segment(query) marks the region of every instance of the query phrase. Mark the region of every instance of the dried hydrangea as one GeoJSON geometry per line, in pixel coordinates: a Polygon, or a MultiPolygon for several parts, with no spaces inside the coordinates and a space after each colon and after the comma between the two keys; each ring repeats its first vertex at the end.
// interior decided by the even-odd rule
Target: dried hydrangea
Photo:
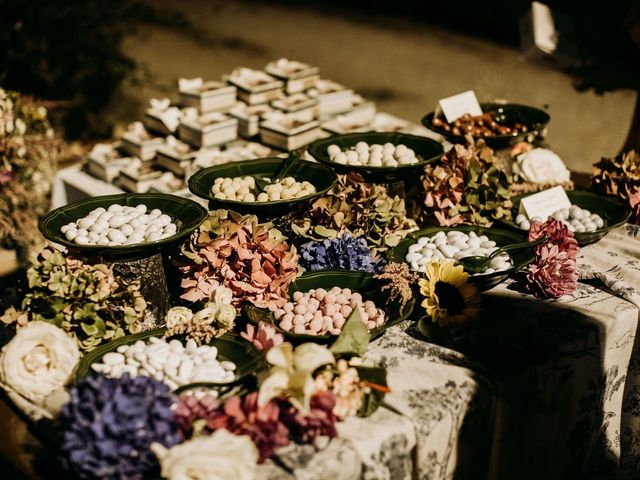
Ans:
{"type": "Polygon", "coordinates": [[[283,399],[277,400],[280,405],[282,421],[289,427],[289,434],[292,440],[297,443],[304,444],[313,443],[317,437],[322,436],[332,438],[337,436],[336,424],[338,419],[334,412],[336,401],[335,395],[329,391],[318,391],[311,396],[309,413],[305,414],[297,409],[290,403],[283,399]]]}
{"type": "Polygon", "coordinates": [[[247,324],[246,331],[240,333],[241,337],[253,344],[256,348],[263,352],[266,352],[273,347],[282,344],[284,341],[284,336],[276,331],[275,327],[271,324],[260,321],[257,328],[251,324],[247,324]]]}
{"type": "Polygon", "coordinates": [[[86,352],[107,341],[139,331],[139,324],[143,321],[147,305],[140,291],[139,281],[126,282],[118,276],[114,275],[112,267],[102,264],[88,264],[70,257],[66,257],[49,246],[39,254],[37,263],[27,271],[29,290],[22,302],[20,310],[10,309],[0,318],[5,323],[18,322],[18,326],[32,320],[46,321],[55,324],[77,340],[81,350],[86,352]]]}
{"type": "Polygon", "coordinates": [[[117,379],[94,374],[83,379],[70,391],[71,399],[63,408],[60,421],[63,438],[61,446],[63,465],[73,478],[84,479],[133,479],[156,478],[159,471],[159,462],[149,447],[155,442],[167,447],[178,444],[182,439],[172,409],[174,399],[167,385],[160,381],[144,376],[131,377],[126,373],[117,379]]]}
{"type": "Polygon", "coordinates": [[[179,267],[183,275],[181,286],[184,290],[182,298],[191,301],[203,301],[209,298],[220,285],[227,287],[233,292],[233,305],[240,306],[248,301],[259,306],[265,306],[271,301],[284,305],[288,287],[298,274],[298,255],[295,247],[287,243],[279,231],[270,223],[259,223],[256,216],[243,216],[224,210],[211,211],[206,220],[182,249],[182,257],[179,261],[179,267]]]}
{"type": "Polygon", "coordinates": [[[302,245],[301,252],[300,265],[306,270],[314,271],[319,270],[331,269],[355,271],[360,271],[374,273],[378,271],[380,267],[379,260],[374,259],[369,248],[366,238],[362,237],[355,238],[349,234],[345,233],[336,238],[317,241],[312,241],[302,245]]]}
{"type": "Polygon", "coordinates": [[[559,298],[565,295],[572,293],[577,287],[578,274],[575,260],[569,257],[566,251],[560,251],[557,245],[548,246],[544,245],[541,249],[540,254],[534,263],[528,266],[527,280],[527,284],[532,293],[539,298],[559,298]]]}
{"type": "Polygon", "coordinates": [[[610,158],[603,158],[597,163],[593,165],[593,173],[591,187],[595,192],[607,195],[613,195],[627,200],[634,192],[640,190],[640,152],[632,150],[610,158]]]}
{"type": "Polygon", "coordinates": [[[510,219],[512,205],[507,174],[494,163],[493,150],[488,147],[482,139],[474,143],[469,137],[467,146],[458,144],[442,156],[440,161],[426,166],[422,181],[425,193],[424,206],[421,218],[422,223],[449,226],[465,222],[469,223],[489,226],[497,219],[510,219]]]}
{"type": "Polygon", "coordinates": [[[385,283],[380,290],[389,292],[387,303],[397,301],[402,309],[414,297],[413,286],[418,282],[418,275],[414,272],[410,271],[409,266],[405,263],[391,262],[384,267],[381,273],[374,276],[374,278],[382,281],[385,283]]]}
{"type": "Polygon", "coordinates": [[[55,137],[47,119],[47,109],[31,100],[23,97],[14,92],[7,92],[0,87],[0,247],[18,250],[20,263],[26,267],[29,261],[29,250],[34,251],[44,243],[44,239],[39,233],[37,227],[38,218],[46,213],[50,207],[50,196],[61,142],[55,137]]]}
{"type": "Polygon", "coordinates": [[[385,186],[364,183],[361,177],[353,172],[345,176],[338,176],[338,181],[332,190],[327,194],[314,201],[306,215],[295,220],[291,226],[293,232],[302,237],[317,240],[336,238],[342,233],[348,232],[354,237],[364,237],[368,242],[372,255],[376,257],[398,244],[408,233],[417,229],[415,222],[407,217],[404,200],[398,196],[390,196],[385,186]]]}

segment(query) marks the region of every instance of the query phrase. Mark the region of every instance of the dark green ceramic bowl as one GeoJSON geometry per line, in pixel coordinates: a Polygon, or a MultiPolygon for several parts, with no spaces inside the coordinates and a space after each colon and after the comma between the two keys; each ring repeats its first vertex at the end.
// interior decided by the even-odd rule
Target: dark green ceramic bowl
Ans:
{"type": "MultiPolygon", "coordinates": [[[[541,133],[550,119],[549,114],[539,109],[525,105],[513,104],[480,103],[483,112],[491,112],[495,113],[498,123],[504,123],[509,124],[515,122],[525,124],[528,128],[527,132],[511,135],[496,135],[485,137],[472,137],[476,140],[482,138],[490,148],[505,148],[511,145],[528,139],[533,138],[541,133]]],[[[429,129],[441,135],[453,144],[466,144],[465,136],[461,135],[456,135],[432,124],[435,112],[431,112],[422,119],[422,124],[429,129]]]]}
{"type": "Polygon", "coordinates": [[[125,193],[121,194],[94,197],[68,204],[53,210],[40,219],[38,226],[40,231],[47,239],[88,255],[117,256],[127,256],[154,252],[187,236],[200,225],[207,215],[207,210],[195,201],[173,195],[160,193],[125,193]],[[66,239],[60,230],[62,226],[85,216],[91,211],[99,207],[107,208],[114,203],[126,206],[146,205],[149,210],[157,208],[171,217],[178,227],[177,233],[169,237],[150,242],[144,242],[132,245],[113,246],[93,245],[79,245],[66,239]]]}
{"type": "MultiPolygon", "coordinates": [[[[203,382],[196,385],[210,388],[217,387],[230,387],[243,381],[249,376],[254,374],[264,366],[262,354],[252,344],[235,334],[227,333],[220,337],[210,340],[209,345],[215,346],[218,350],[218,359],[231,361],[236,364],[235,377],[232,382],[221,383],[203,382]]],[[[106,353],[115,352],[119,346],[132,344],[139,340],[145,341],[151,337],[161,337],[165,332],[164,327],[122,337],[100,346],[82,357],[73,374],[72,378],[77,382],[92,372],[91,365],[100,361],[106,353]]],[[[183,390],[194,386],[197,384],[188,384],[181,387],[177,390],[183,390]]]]}
{"type": "MultiPolygon", "coordinates": [[[[387,323],[370,331],[372,339],[380,335],[388,328],[408,318],[412,313],[414,302],[410,302],[402,311],[394,305],[389,307],[385,306],[386,294],[381,291],[381,285],[370,273],[333,270],[324,270],[305,273],[292,282],[288,289],[290,297],[296,291],[306,292],[312,289],[321,288],[329,289],[335,286],[342,288],[348,288],[361,294],[364,300],[372,300],[378,308],[384,309],[388,317],[387,323]]],[[[291,342],[300,343],[312,341],[319,343],[329,343],[336,339],[336,335],[327,334],[321,335],[297,334],[285,331],[280,328],[269,310],[250,305],[245,308],[245,313],[249,321],[255,324],[265,321],[271,324],[291,342]]]]}
{"type": "MultiPolygon", "coordinates": [[[[600,195],[586,190],[575,190],[566,192],[571,203],[588,210],[601,216],[605,223],[604,227],[592,232],[575,232],[574,235],[580,246],[584,246],[596,242],[602,238],[612,229],[620,226],[628,221],[632,213],[629,205],[616,197],[600,195]]],[[[519,195],[511,199],[513,203],[513,212],[514,218],[518,211],[521,199],[527,195],[519,195]]],[[[500,221],[500,223],[519,232],[523,237],[527,235],[526,231],[522,230],[513,222],[508,222],[500,221]]]]}
{"type": "MultiPolygon", "coordinates": [[[[495,241],[497,246],[500,247],[522,242],[523,240],[521,236],[511,231],[494,228],[487,228],[471,225],[459,225],[454,227],[429,227],[412,233],[404,239],[390,252],[389,257],[390,261],[402,262],[407,263],[405,259],[410,245],[414,244],[420,237],[430,237],[441,231],[445,232],[454,231],[460,231],[466,233],[473,231],[480,235],[486,235],[490,240],[495,241]]],[[[470,277],[470,282],[474,283],[480,291],[485,291],[490,289],[502,282],[512,273],[521,269],[533,261],[534,257],[533,252],[528,249],[522,249],[512,252],[508,252],[514,265],[507,270],[485,274],[478,274],[470,277]]]]}
{"type": "Polygon", "coordinates": [[[332,170],[321,164],[301,160],[295,163],[288,172],[287,176],[291,176],[300,181],[308,181],[316,187],[316,193],[295,199],[264,202],[246,202],[230,200],[223,200],[215,198],[211,190],[216,178],[232,178],[242,176],[252,176],[258,178],[271,178],[277,171],[285,159],[279,158],[263,158],[259,159],[229,163],[200,170],[189,178],[189,190],[197,196],[209,200],[210,209],[228,209],[243,214],[255,214],[262,218],[274,218],[298,211],[303,211],[312,200],[326,193],[335,183],[336,177],[332,170]]]}
{"type": "Polygon", "coordinates": [[[365,181],[376,183],[388,183],[411,178],[420,175],[425,165],[439,159],[443,152],[443,148],[441,144],[429,138],[407,134],[395,133],[365,132],[367,133],[353,133],[333,136],[319,140],[309,145],[308,152],[317,160],[329,166],[339,174],[345,174],[353,171],[361,175],[365,181]],[[330,160],[327,149],[330,145],[335,144],[344,150],[353,147],[361,141],[371,144],[380,144],[391,143],[395,145],[403,144],[415,151],[416,155],[420,157],[420,161],[412,165],[404,165],[396,167],[378,167],[343,165],[330,160]]]}

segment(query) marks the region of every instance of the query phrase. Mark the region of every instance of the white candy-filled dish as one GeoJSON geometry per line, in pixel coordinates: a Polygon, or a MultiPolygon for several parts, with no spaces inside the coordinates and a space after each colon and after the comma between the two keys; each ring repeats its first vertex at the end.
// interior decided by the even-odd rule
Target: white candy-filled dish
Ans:
{"type": "Polygon", "coordinates": [[[385,183],[413,178],[429,163],[437,160],[443,153],[442,145],[431,139],[420,136],[398,133],[367,132],[336,135],[313,142],[308,148],[309,153],[317,160],[329,166],[338,173],[343,174],[354,171],[362,175],[365,181],[385,183]]]}
{"type": "MultiPolygon", "coordinates": [[[[627,222],[631,215],[631,210],[628,204],[617,197],[601,195],[586,190],[574,190],[566,192],[573,207],[573,214],[580,218],[572,218],[571,208],[568,212],[557,212],[556,217],[562,221],[568,221],[570,231],[573,227],[575,238],[581,246],[587,245],[596,242],[607,234],[609,230],[620,226],[627,222]],[[565,213],[569,214],[565,220],[565,213]],[[575,219],[579,221],[572,223],[575,219]],[[598,217],[602,222],[601,226],[598,217]]],[[[517,222],[518,213],[521,199],[527,195],[512,197],[513,207],[512,214],[514,219],[510,222],[499,221],[500,224],[514,229],[522,235],[526,235],[526,225],[521,222],[517,222]]]]}
{"type": "Polygon", "coordinates": [[[179,391],[195,385],[215,387],[226,387],[239,383],[259,369],[262,361],[260,353],[250,343],[234,334],[228,333],[212,340],[206,345],[199,346],[193,341],[180,338],[163,339],[164,329],[157,329],[137,334],[125,336],[101,346],[85,355],[76,368],[74,375],[76,381],[93,372],[99,372],[111,377],[118,377],[125,373],[132,376],[143,375],[149,376],[165,382],[173,390],[179,391]]]}
{"type": "MultiPolygon", "coordinates": [[[[441,261],[449,259],[454,261],[466,256],[488,256],[498,248],[523,242],[521,235],[511,231],[494,228],[486,228],[470,225],[459,225],[454,227],[430,227],[414,232],[402,241],[390,252],[389,260],[407,263],[411,269],[423,276],[427,264],[432,260],[441,261]]],[[[482,291],[487,290],[502,282],[512,273],[528,265],[533,259],[533,251],[526,248],[499,255],[492,261],[488,270],[480,274],[471,275],[470,280],[482,291]]]]}
{"type": "Polygon", "coordinates": [[[66,205],[50,212],[39,221],[39,228],[45,237],[52,241],[70,248],[97,255],[123,255],[156,249],[179,240],[197,228],[207,215],[207,210],[193,200],[162,193],[150,193],[140,194],[129,193],[123,194],[95,197],[66,205]]]}
{"type": "Polygon", "coordinates": [[[241,176],[239,177],[220,177],[216,178],[212,187],[212,192],[215,198],[222,200],[230,200],[246,202],[264,202],[295,199],[304,197],[308,195],[314,194],[316,190],[313,184],[305,180],[301,182],[297,181],[294,177],[289,176],[273,182],[268,178],[261,179],[265,182],[264,188],[260,188],[256,178],[251,176],[241,176]]]}
{"type": "Polygon", "coordinates": [[[285,174],[293,180],[282,179],[278,186],[269,187],[268,182],[279,173],[285,159],[275,157],[235,162],[211,167],[198,171],[189,178],[189,188],[193,194],[208,200],[210,209],[222,208],[232,210],[243,214],[252,213],[264,218],[273,218],[305,209],[309,202],[327,192],[334,184],[336,180],[335,173],[328,167],[320,163],[297,160],[285,174]],[[258,192],[256,188],[259,183],[262,191],[258,192]],[[265,192],[268,198],[261,196],[265,192]],[[283,197],[285,190],[289,193],[283,197]],[[241,178],[234,184],[236,178],[241,178]]]}

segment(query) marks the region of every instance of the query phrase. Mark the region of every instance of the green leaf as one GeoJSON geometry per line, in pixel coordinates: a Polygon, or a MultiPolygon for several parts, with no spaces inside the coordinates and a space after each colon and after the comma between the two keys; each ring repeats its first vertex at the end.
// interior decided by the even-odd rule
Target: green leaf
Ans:
{"type": "Polygon", "coordinates": [[[374,384],[371,388],[371,392],[364,396],[362,407],[357,411],[357,416],[362,417],[367,417],[374,413],[384,399],[386,393],[382,390],[387,387],[386,369],[379,367],[374,367],[356,366],[360,379],[374,384]]]}
{"type": "Polygon", "coordinates": [[[358,310],[354,310],[345,323],[340,334],[337,339],[333,344],[330,349],[335,356],[344,355],[348,355],[363,356],[366,352],[370,339],[370,334],[361,319],[358,310]]]}
{"type": "Polygon", "coordinates": [[[338,234],[337,230],[327,228],[321,225],[318,225],[314,227],[314,232],[319,235],[323,237],[331,238],[335,238],[338,234]]]}

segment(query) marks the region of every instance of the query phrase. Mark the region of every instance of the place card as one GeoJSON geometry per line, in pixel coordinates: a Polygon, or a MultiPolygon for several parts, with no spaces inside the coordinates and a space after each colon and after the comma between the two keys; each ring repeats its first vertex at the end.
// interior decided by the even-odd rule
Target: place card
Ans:
{"type": "Polygon", "coordinates": [[[453,122],[465,114],[469,114],[472,116],[482,115],[483,113],[474,91],[470,90],[462,93],[439,100],[439,107],[442,111],[448,123],[452,123],[453,122]]]}
{"type": "Polygon", "coordinates": [[[555,212],[561,209],[571,207],[571,202],[562,186],[558,186],[527,196],[521,199],[520,203],[519,212],[526,215],[530,219],[538,217],[544,221],[555,212]]]}

